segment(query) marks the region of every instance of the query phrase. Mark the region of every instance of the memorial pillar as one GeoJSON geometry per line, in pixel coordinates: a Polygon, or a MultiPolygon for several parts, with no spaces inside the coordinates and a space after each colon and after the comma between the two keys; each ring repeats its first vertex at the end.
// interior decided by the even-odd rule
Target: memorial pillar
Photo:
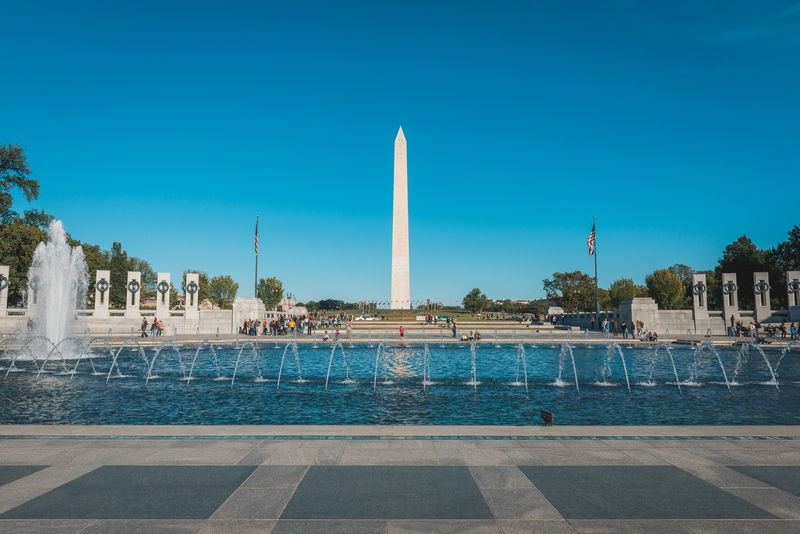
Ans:
{"type": "Polygon", "coordinates": [[[800,321],[800,271],[788,271],[786,275],[787,285],[787,308],[789,312],[789,321],[800,321]]]}
{"type": "Polygon", "coordinates": [[[170,273],[163,272],[159,272],[158,275],[157,291],[156,298],[157,296],[156,316],[160,318],[162,322],[169,318],[170,291],[171,287],[170,280],[170,273]]]}
{"type": "Polygon", "coordinates": [[[700,273],[693,273],[692,278],[693,312],[693,317],[695,325],[695,332],[697,332],[699,323],[703,327],[707,325],[708,321],[707,291],[706,278],[706,274],[700,273]]]}
{"type": "Polygon", "coordinates": [[[737,275],[734,273],[722,273],[722,288],[723,310],[724,320],[727,328],[730,328],[730,321],[732,315],[735,321],[739,320],[738,297],[737,275]]]}
{"type": "Polygon", "coordinates": [[[10,271],[9,266],[0,266],[0,317],[6,317],[7,313],[7,304],[10,279],[10,271]]]}
{"type": "Polygon", "coordinates": [[[128,272],[128,281],[126,287],[126,318],[134,318],[139,319],[140,317],[141,281],[141,272],[128,272]]]}
{"type": "Polygon", "coordinates": [[[93,317],[98,318],[105,318],[109,317],[109,301],[108,301],[110,285],[110,270],[96,270],[95,295],[95,305],[93,317]]]}
{"type": "Polygon", "coordinates": [[[765,272],[756,272],[754,275],[754,316],[756,322],[761,323],[768,319],[771,315],[770,302],[770,296],[769,273],[765,272]]]}
{"type": "Polygon", "coordinates": [[[198,300],[199,292],[199,273],[187,273],[185,281],[185,319],[196,320],[199,316],[199,304],[198,300]]]}

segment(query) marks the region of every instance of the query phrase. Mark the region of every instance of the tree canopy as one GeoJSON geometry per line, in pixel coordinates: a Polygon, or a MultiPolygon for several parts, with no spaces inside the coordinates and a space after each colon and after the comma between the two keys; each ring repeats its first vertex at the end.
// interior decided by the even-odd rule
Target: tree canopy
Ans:
{"type": "MultiPolygon", "coordinates": [[[[580,271],[553,273],[552,279],[543,279],[543,286],[548,299],[556,303],[567,312],[581,312],[594,311],[595,305],[595,287],[594,278],[580,271]]],[[[600,296],[601,307],[605,308],[604,299],[608,292],[600,296]]]]}
{"type": "Polygon", "coordinates": [[[649,296],[655,300],[660,309],[669,310],[676,310],[683,309],[686,304],[686,299],[685,290],[681,278],[670,269],[659,269],[647,275],[645,279],[649,296]]]}
{"type": "Polygon", "coordinates": [[[262,278],[259,281],[257,288],[258,297],[263,301],[266,309],[269,310],[274,310],[283,298],[284,290],[282,282],[275,277],[271,277],[266,279],[262,278]]]}
{"type": "Polygon", "coordinates": [[[214,276],[209,283],[209,297],[211,301],[221,309],[230,309],[238,292],[239,285],[235,282],[231,276],[228,275],[214,276]]]}
{"type": "Polygon", "coordinates": [[[478,312],[490,306],[491,302],[485,294],[481,293],[480,288],[473,288],[463,299],[462,304],[465,310],[473,313],[478,312]]]}

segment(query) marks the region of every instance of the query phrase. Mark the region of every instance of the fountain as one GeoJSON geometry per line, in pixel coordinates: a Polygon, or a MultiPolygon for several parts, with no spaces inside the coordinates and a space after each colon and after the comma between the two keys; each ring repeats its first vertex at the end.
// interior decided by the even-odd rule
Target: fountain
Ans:
{"type": "Polygon", "coordinates": [[[48,241],[40,243],[35,250],[31,267],[28,274],[29,285],[34,291],[34,303],[29,303],[35,312],[34,332],[54,344],[58,344],[70,335],[71,325],[76,309],[84,307],[88,282],[87,268],[82,249],[78,247],[70,247],[67,241],[67,236],[61,221],[55,220],[48,227],[48,241]]]}
{"type": "Polygon", "coordinates": [[[119,329],[113,348],[106,333],[92,339],[84,332],[55,344],[40,336],[27,337],[21,330],[0,338],[0,370],[7,377],[0,388],[8,401],[0,407],[0,418],[9,424],[499,424],[529,425],[531,412],[544,404],[563,415],[560,421],[567,424],[705,424],[792,424],[800,408],[800,359],[794,357],[800,344],[778,347],[747,345],[731,348],[707,344],[671,346],[663,342],[652,344],[652,350],[629,350],[611,342],[602,358],[585,344],[560,343],[560,350],[527,347],[527,339],[500,347],[464,343],[470,354],[449,343],[442,349],[423,334],[423,343],[389,347],[374,339],[377,349],[357,344],[352,350],[335,343],[327,362],[308,344],[301,344],[290,337],[273,359],[271,345],[244,341],[238,346],[205,342],[182,347],[172,338],[149,347],[140,345],[137,337],[121,338],[119,329]],[[668,385],[638,389],[635,397],[610,394],[607,385],[624,385],[610,376],[612,370],[619,377],[624,373],[630,394],[632,381],[643,386],[668,385]],[[286,358],[294,356],[297,379],[282,376],[286,358]],[[673,379],[682,400],[670,401],[673,379]],[[707,384],[726,385],[731,394],[724,394],[721,387],[700,387],[707,384]],[[374,394],[364,394],[371,374],[374,394]],[[328,387],[326,396],[318,395],[324,386],[349,384],[345,387],[328,387]],[[552,388],[554,366],[558,366],[557,388],[552,388]],[[567,365],[572,365],[574,380],[566,380],[567,365]],[[378,393],[379,383],[392,386],[378,393]],[[76,355],[74,360],[63,357],[67,352],[76,355]],[[479,352],[481,380],[477,380],[479,352]]]}
{"type": "Polygon", "coordinates": [[[630,384],[625,357],[621,347],[615,341],[607,347],[607,356],[604,361],[601,373],[603,380],[597,384],[600,385],[611,385],[608,379],[611,375],[611,370],[610,365],[615,355],[618,354],[622,363],[626,381],[627,387],[629,394],[632,394],[630,384]]]}
{"type": "Polygon", "coordinates": [[[349,367],[346,354],[342,345],[340,341],[336,341],[333,346],[331,351],[327,374],[326,373],[325,388],[326,392],[327,390],[330,377],[330,373],[335,353],[337,348],[339,348],[341,353],[346,374],[344,381],[342,383],[346,384],[355,383],[349,376],[349,367]]]}
{"type": "Polygon", "coordinates": [[[528,392],[528,388],[527,365],[526,356],[523,344],[520,342],[518,346],[516,364],[516,369],[515,380],[511,385],[518,386],[523,385],[519,380],[520,365],[522,367],[524,379],[524,385],[527,394],[528,392]]]}
{"type": "Polygon", "coordinates": [[[297,367],[297,382],[299,383],[303,382],[301,367],[298,350],[296,341],[292,340],[288,342],[282,356],[280,365],[276,387],[276,390],[278,390],[280,386],[282,371],[287,351],[291,350],[292,354],[294,355],[297,367]]]}
{"type": "Polygon", "coordinates": [[[663,350],[669,356],[676,381],[676,384],[678,388],[679,394],[682,394],[681,386],[672,352],[669,346],[662,342],[659,342],[655,349],[650,363],[648,380],[640,385],[654,386],[655,384],[653,377],[655,369],[655,364],[659,355],[659,351],[663,350]]]}
{"type": "Polygon", "coordinates": [[[477,380],[476,357],[476,342],[473,340],[470,341],[471,365],[471,380],[466,384],[473,386],[473,391],[477,393],[477,386],[479,383],[477,380]]]}
{"type": "Polygon", "coordinates": [[[573,349],[568,343],[562,344],[559,356],[559,373],[553,385],[560,387],[564,387],[567,383],[562,380],[562,375],[567,353],[569,354],[572,362],[573,371],[574,371],[575,384],[577,392],[580,393],[578,378],[573,349]]]}

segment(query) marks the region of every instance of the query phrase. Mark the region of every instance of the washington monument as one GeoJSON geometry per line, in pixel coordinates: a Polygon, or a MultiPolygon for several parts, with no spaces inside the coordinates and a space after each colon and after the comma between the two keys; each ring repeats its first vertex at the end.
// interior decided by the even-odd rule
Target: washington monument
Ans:
{"type": "Polygon", "coordinates": [[[394,168],[392,258],[391,298],[390,309],[411,309],[410,294],[408,215],[407,166],[407,150],[405,137],[401,126],[398,132],[395,142],[394,168]]]}

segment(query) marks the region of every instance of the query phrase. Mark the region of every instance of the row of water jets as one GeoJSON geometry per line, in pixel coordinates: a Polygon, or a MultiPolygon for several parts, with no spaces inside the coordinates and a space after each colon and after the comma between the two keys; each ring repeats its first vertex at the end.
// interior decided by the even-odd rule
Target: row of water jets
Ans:
{"type": "MultiPolygon", "coordinates": [[[[65,373],[73,378],[82,362],[88,362],[93,375],[105,375],[106,384],[113,377],[125,377],[118,364],[118,358],[128,346],[137,353],[147,368],[145,383],[159,377],[154,371],[157,361],[167,353],[174,353],[187,388],[193,379],[198,357],[205,348],[212,354],[216,374],[215,380],[226,381],[233,387],[243,356],[254,362],[258,371],[257,382],[268,381],[262,376],[261,359],[256,346],[251,340],[239,345],[231,378],[222,376],[216,349],[207,339],[195,348],[191,361],[185,361],[179,346],[174,340],[163,341],[149,360],[143,348],[132,336],[115,351],[105,338],[88,339],[88,330],[84,336],[84,342],[76,338],[68,338],[55,345],[42,335],[23,339],[17,334],[0,339],[3,349],[10,340],[22,341],[5,373],[5,379],[10,373],[21,370],[15,365],[18,359],[27,353],[37,368],[37,380],[50,362],[60,360],[65,373]],[[98,370],[90,353],[97,346],[113,357],[107,374],[98,370]],[[74,366],[69,370],[63,351],[70,346],[81,349],[74,366]],[[45,359],[37,358],[32,347],[37,341],[50,345],[45,359]]],[[[705,354],[711,355],[718,362],[726,388],[731,391],[731,385],[738,385],[737,378],[753,354],[763,359],[772,377],[770,383],[780,392],[777,371],[787,353],[800,345],[795,342],[784,348],[774,366],[759,345],[754,343],[744,344],[736,354],[736,365],[730,380],[717,349],[709,340],[695,345],[694,356],[688,379],[680,381],[671,347],[663,342],[657,344],[650,362],[648,380],[638,383],[643,386],[654,386],[653,374],[659,361],[668,358],[675,376],[674,384],[682,394],[681,386],[699,386],[697,379],[699,366],[705,354]]],[[[600,386],[611,386],[612,364],[615,358],[620,359],[628,392],[632,393],[625,356],[621,346],[615,341],[606,346],[606,353],[601,370],[602,379],[594,383],[600,386]]],[[[573,348],[576,346],[566,342],[561,345],[558,374],[553,385],[561,387],[569,385],[563,378],[567,359],[571,362],[576,392],[581,393],[573,348]]],[[[280,388],[287,357],[294,361],[297,371],[295,383],[304,383],[297,341],[293,339],[286,344],[282,354],[277,380],[276,389],[280,388]]],[[[389,361],[386,348],[389,344],[380,341],[377,348],[374,367],[373,390],[377,390],[379,374],[382,379],[381,384],[388,385],[392,383],[388,375],[389,361]]],[[[517,346],[514,386],[524,386],[528,392],[527,360],[524,346],[521,341],[517,346]]],[[[349,376],[350,370],[343,344],[335,341],[331,349],[325,383],[326,391],[330,381],[330,374],[337,351],[341,357],[345,372],[344,384],[355,383],[349,376]]],[[[428,343],[424,342],[422,358],[422,385],[424,389],[436,384],[431,379],[430,368],[431,356],[428,343]]],[[[471,369],[470,379],[467,383],[476,391],[479,384],[477,373],[477,344],[473,341],[469,344],[471,369]]]]}

